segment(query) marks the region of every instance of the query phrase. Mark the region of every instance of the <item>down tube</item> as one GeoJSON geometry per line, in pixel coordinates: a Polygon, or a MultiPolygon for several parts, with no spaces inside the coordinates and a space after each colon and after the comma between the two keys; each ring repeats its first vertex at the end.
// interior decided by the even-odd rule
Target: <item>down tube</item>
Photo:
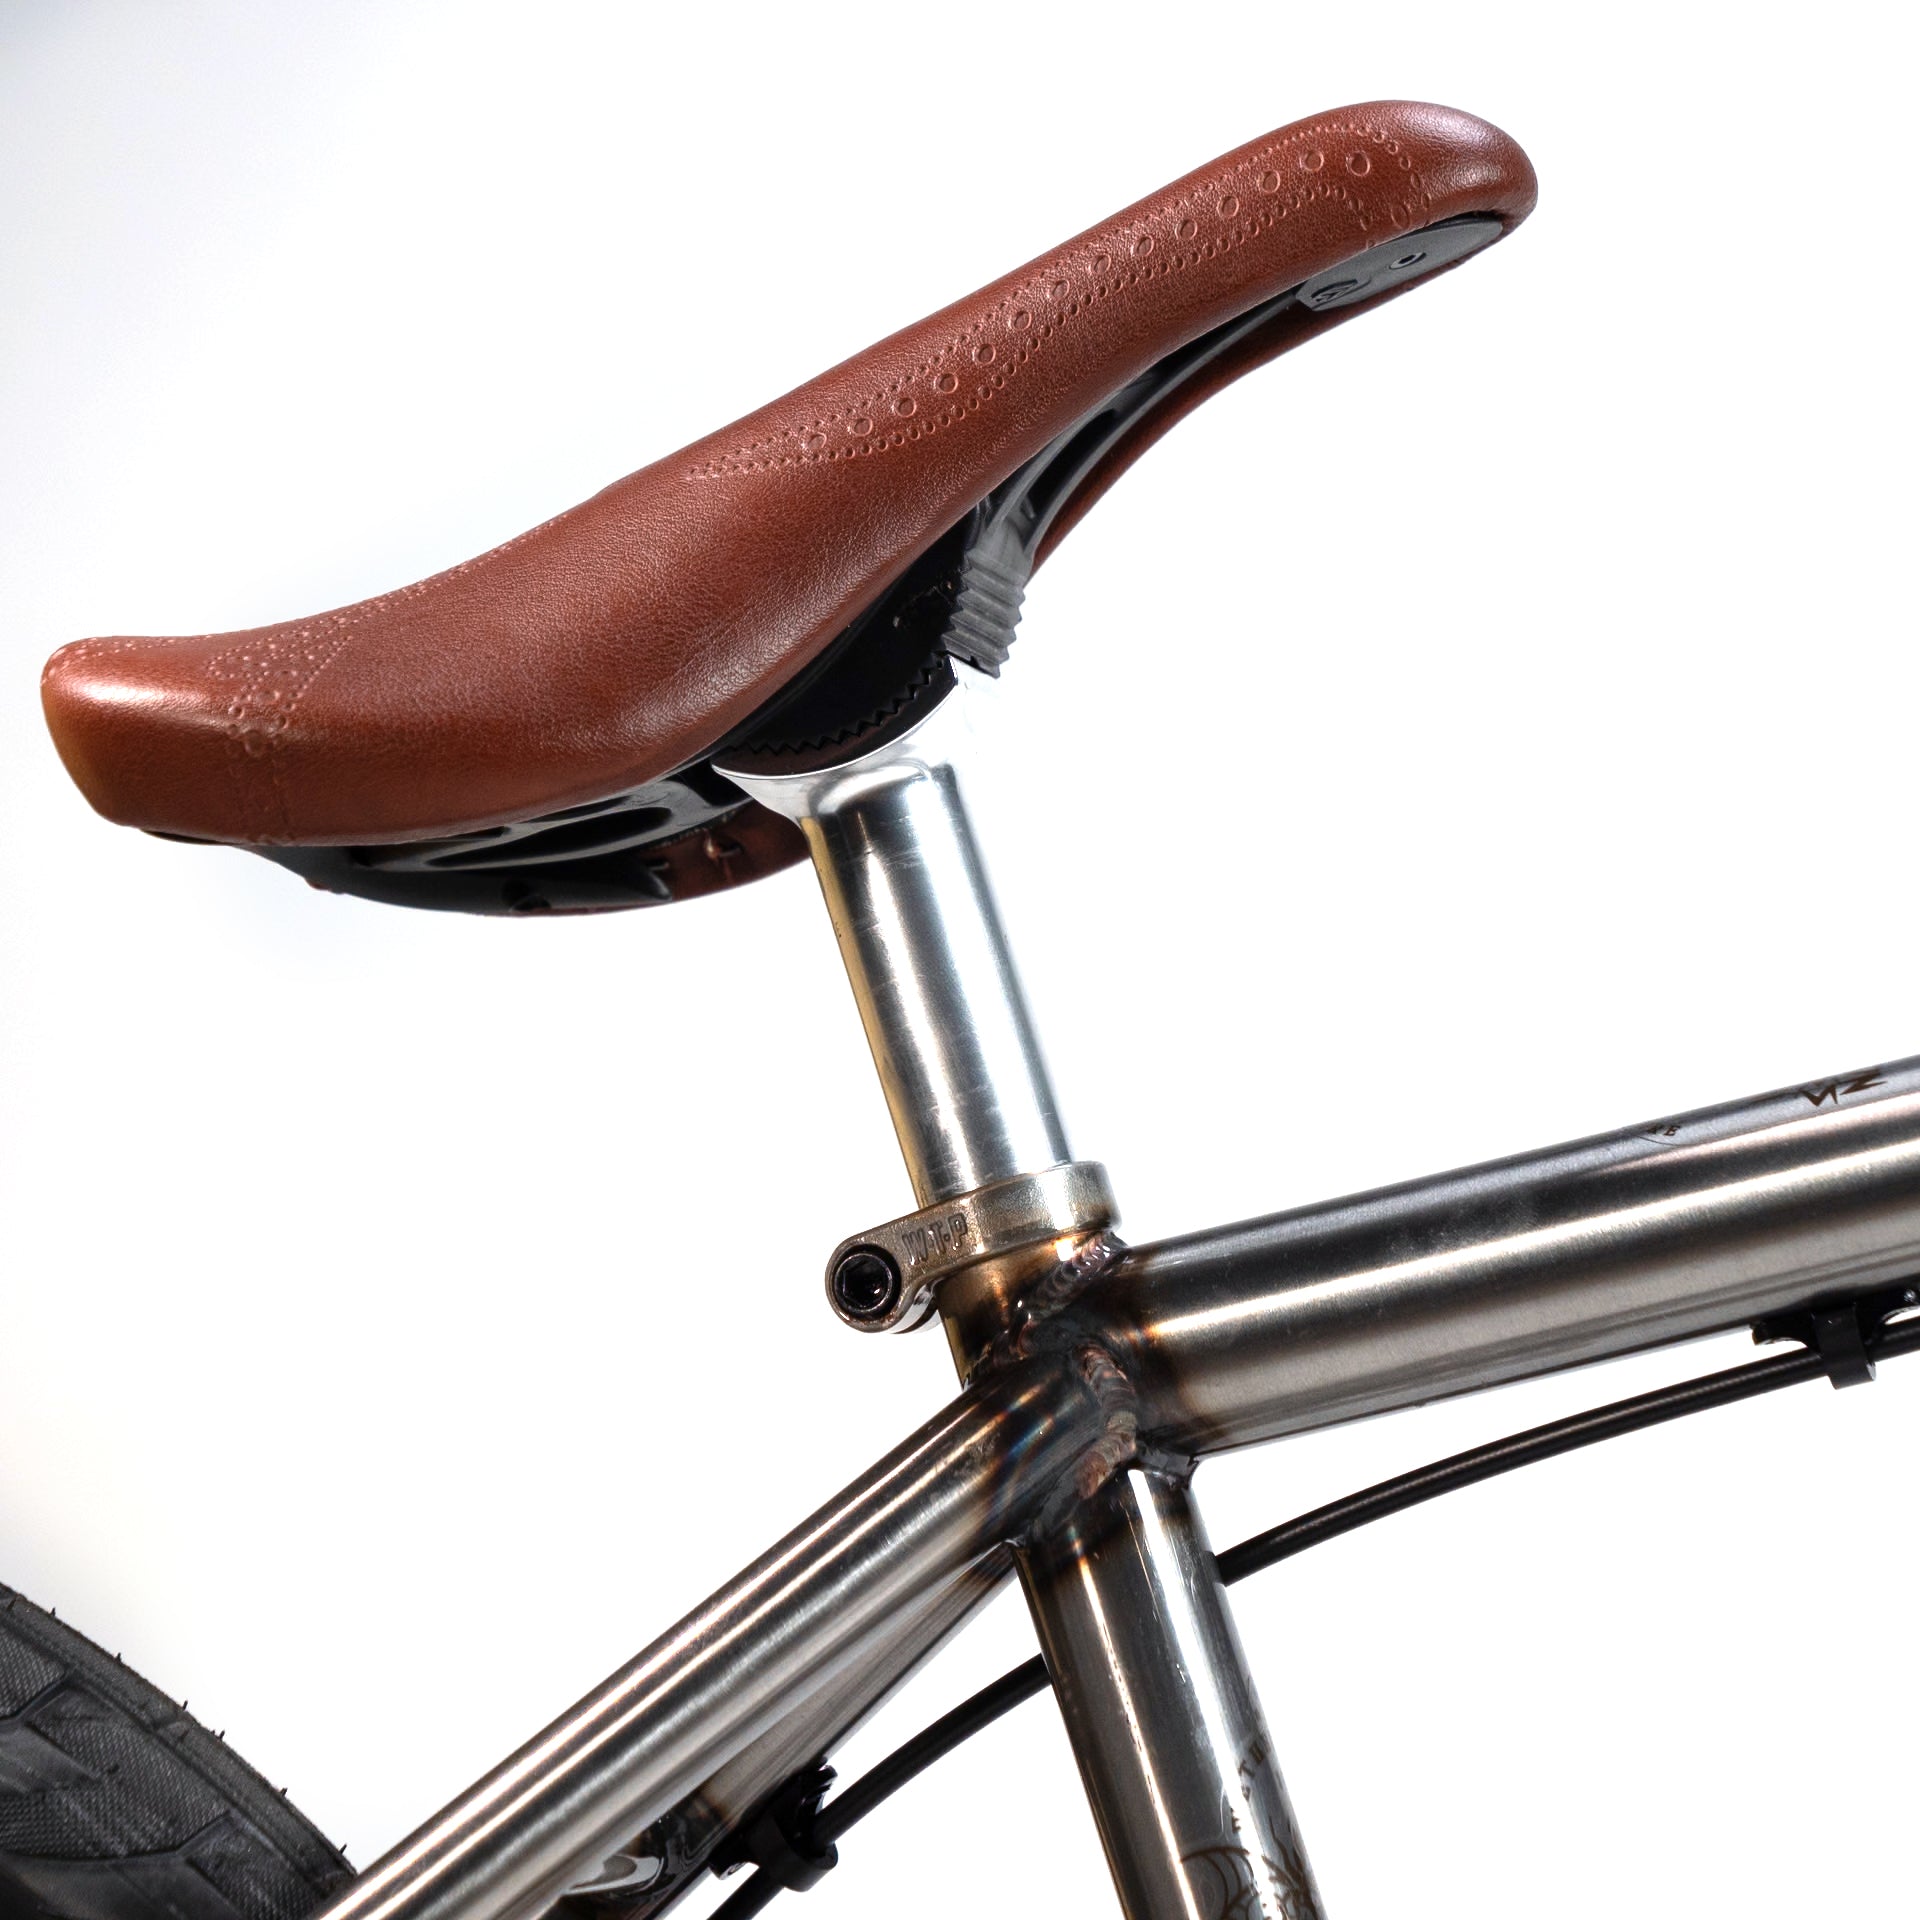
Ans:
{"type": "Polygon", "coordinates": [[[705,1875],[715,1852],[770,1792],[796,1770],[833,1751],[928,1659],[957,1634],[1013,1571],[1008,1553],[996,1549],[894,1616],[849,1661],[837,1681],[819,1688],[621,1850],[648,1862],[653,1876],[634,1889],[618,1920],[645,1920],[668,1909],[705,1875]]]}
{"type": "Polygon", "coordinates": [[[1655,1120],[1606,1136],[1132,1251],[1085,1299],[1145,1396],[1143,1427],[1158,1443],[1198,1455],[1726,1330],[1815,1301],[1838,1300],[1920,1274],[1920,1059],[1909,1059],[1722,1106],[1655,1120]]]}
{"type": "Polygon", "coordinates": [[[833,1684],[888,1621],[910,1612],[1027,1524],[1106,1433],[1106,1413],[1069,1370],[1041,1367],[1010,1371],[971,1389],[789,1537],[336,1896],[320,1920],[500,1920],[543,1912],[557,1895],[825,1684],[833,1684]]]}

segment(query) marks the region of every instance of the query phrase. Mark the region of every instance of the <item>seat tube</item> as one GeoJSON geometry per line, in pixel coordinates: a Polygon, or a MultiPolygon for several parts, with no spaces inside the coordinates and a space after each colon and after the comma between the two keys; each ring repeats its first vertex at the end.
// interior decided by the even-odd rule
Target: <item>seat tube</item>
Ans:
{"type": "MultiPolygon", "coordinates": [[[[1134,1920],[1318,1920],[1319,1909],[1265,1726],[1198,1515],[1182,1479],[1137,1464],[1100,1477],[1069,1513],[1016,1547],[1023,1583],[1125,1914],[1134,1920]]],[[[1069,1162],[1067,1139],[950,756],[961,728],[953,697],[897,740],[834,768],[772,777],[726,769],[752,797],[803,827],[920,1206],[1069,1162]]],[[[986,1345],[973,1328],[954,1344],[964,1370],[986,1345]]]]}
{"type": "Polygon", "coordinates": [[[1130,1920],[1316,1920],[1322,1911],[1276,1759],[1198,1512],[1184,1483],[1169,1475],[1134,1466],[1112,1477],[1066,1524],[1019,1552],[1022,1580],[1123,1910],[1130,1920]]]}

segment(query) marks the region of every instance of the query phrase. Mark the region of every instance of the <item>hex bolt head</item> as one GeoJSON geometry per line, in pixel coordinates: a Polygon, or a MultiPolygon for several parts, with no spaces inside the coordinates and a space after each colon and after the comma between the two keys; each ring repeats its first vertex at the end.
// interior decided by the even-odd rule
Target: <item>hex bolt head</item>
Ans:
{"type": "Polygon", "coordinates": [[[901,1299],[901,1275],[893,1258],[880,1248],[863,1245],[849,1249],[836,1263],[831,1279],[832,1298],[839,1311],[851,1321],[866,1323],[887,1319],[901,1299]]]}

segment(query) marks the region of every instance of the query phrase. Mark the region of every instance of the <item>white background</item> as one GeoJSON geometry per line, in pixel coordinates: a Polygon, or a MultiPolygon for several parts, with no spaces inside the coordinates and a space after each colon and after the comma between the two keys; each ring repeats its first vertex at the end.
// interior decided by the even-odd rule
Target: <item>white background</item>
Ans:
{"type": "MultiPolygon", "coordinates": [[[[1136,1239],[1323,1197],[1916,1051],[1911,46],[1894,8],[1462,5],[937,8],[11,4],[0,16],[3,980],[5,1241],[0,1573],[182,1694],[364,1863],[797,1519],[951,1391],[940,1339],[858,1340],[819,1299],[823,1251],[909,1198],[818,900],[805,871],[665,913],[523,925],[417,915],[314,895],[268,863],[107,828],[67,785],[37,719],[38,663],[72,636],[245,626],[345,602],[469,557],[1268,127],[1356,98],[1424,95],[1486,113],[1524,141],[1544,182],[1536,219],[1490,258],[1244,382],[1134,471],[1041,575],[972,787],[1078,1148],[1108,1162],[1136,1239]]],[[[1365,1531],[1238,1590],[1237,1607],[1333,1916],[1911,1913],[1918,1374],[1893,1366],[1871,1392],[1807,1389],[1530,1472],[1365,1531]]],[[[857,1832],[822,1914],[1104,1912],[1103,1870],[1051,1706],[1038,1701],[857,1832]]],[[[1220,1542],[1438,1452],[1741,1355],[1735,1340],[1217,1462],[1198,1482],[1220,1542]]],[[[845,1757],[861,1762],[1031,1646],[1008,1600],[845,1757]]]]}

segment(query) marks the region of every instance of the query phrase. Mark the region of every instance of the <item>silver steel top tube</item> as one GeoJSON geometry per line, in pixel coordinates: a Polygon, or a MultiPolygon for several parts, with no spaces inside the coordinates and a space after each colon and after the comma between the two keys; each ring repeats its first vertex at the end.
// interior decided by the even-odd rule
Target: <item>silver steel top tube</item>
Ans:
{"type": "Polygon", "coordinates": [[[1818,1301],[1840,1301],[1920,1274],[1920,1059],[1908,1059],[1405,1185],[1141,1248],[1126,1255],[1079,1303],[1118,1351],[1144,1397],[1142,1429],[1162,1445],[1204,1454],[1727,1330],[1818,1301]]]}
{"type": "Polygon", "coordinates": [[[1066,1163],[1071,1159],[1061,1118],[950,756],[964,726],[959,695],[950,695],[930,716],[892,742],[839,766],[813,773],[774,776],[724,769],[753,799],[799,823],[809,845],[919,1205],[928,1206],[988,1184],[1066,1163]]]}

